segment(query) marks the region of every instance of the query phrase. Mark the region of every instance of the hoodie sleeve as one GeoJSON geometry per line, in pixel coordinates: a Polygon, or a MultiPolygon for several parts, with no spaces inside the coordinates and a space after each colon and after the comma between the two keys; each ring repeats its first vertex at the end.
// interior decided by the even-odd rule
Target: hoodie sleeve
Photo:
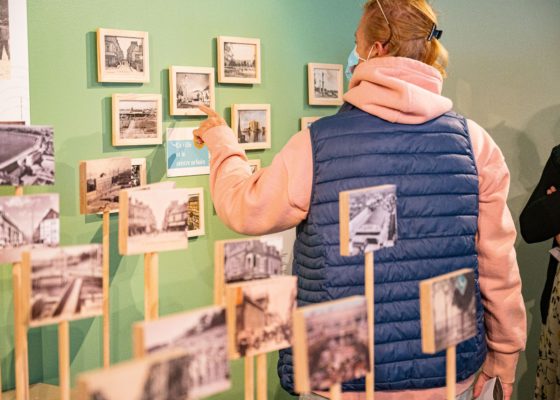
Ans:
{"type": "Polygon", "coordinates": [[[282,231],[296,226],[307,217],[310,202],[313,170],[312,165],[310,134],[308,128],[293,136],[283,149],[274,158],[271,165],[252,174],[245,152],[238,143],[232,130],[227,126],[218,126],[205,133],[204,140],[211,154],[210,190],[217,214],[226,225],[237,232],[248,235],[259,235],[282,231]]]}
{"type": "Polygon", "coordinates": [[[527,333],[525,308],[521,290],[521,280],[514,247],[516,231],[511,214],[506,203],[509,189],[510,177],[508,169],[501,151],[486,131],[471,120],[468,124],[479,176],[479,214],[477,243],[479,266],[479,279],[485,313],[485,324],[487,332],[487,340],[489,351],[483,367],[484,372],[490,376],[499,376],[505,384],[514,382],[519,353],[525,349],[527,333]]]}

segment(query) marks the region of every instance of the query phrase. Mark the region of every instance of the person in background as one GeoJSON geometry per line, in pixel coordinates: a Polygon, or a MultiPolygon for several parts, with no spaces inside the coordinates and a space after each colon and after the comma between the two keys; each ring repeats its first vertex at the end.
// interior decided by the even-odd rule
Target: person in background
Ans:
{"type": "MultiPolygon", "coordinates": [[[[542,326],[539,347],[535,392],[534,400],[555,399],[560,397],[560,277],[558,273],[558,260],[552,256],[550,257],[545,285],[541,297],[540,305],[542,326]]],[[[560,246],[560,194],[557,190],[560,186],[560,146],[556,146],[552,151],[542,173],[540,180],[520,216],[521,235],[527,243],[535,243],[552,239],[552,248],[560,246]]]]}
{"type": "MultiPolygon", "coordinates": [[[[445,354],[422,354],[419,301],[419,281],[463,268],[473,268],[476,273],[477,335],[457,347],[457,399],[471,399],[491,377],[501,377],[506,399],[511,399],[517,361],[526,341],[526,316],[514,246],[516,231],[506,202],[509,188],[509,172],[501,151],[486,131],[474,122],[452,111],[452,102],[441,94],[448,54],[439,40],[436,15],[426,0],[371,0],[366,2],[363,14],[355,35],[356,45],[349,59],[350,88],[344,95],[345,104],[336,115],[321,119],[292,137],[269,166],[252,175],[246,156],[222,117],[209,108],[201,107],[209,116],[195,132],[195,141],[206,143],[211,154],[211,194],[218,216],[232,229],[243,234],[258,235],[281,231],[298,225],[294,254],[293,273],[298,276],[298,304],[302,306],[364,293],[363,256],[341,257],[339,250],[338,192],[384,184],[397,184],[398,239],[396,246],[376,251],[375,274],[375,356],[376,400],[416,399],[445,400],[445,354]]],[[[290,393],[294,393],[293,360],[291,349],[280,351],[278,367],[281,385],[290,393]]],[[[343,399],[365,399],[364,379],[343,384],[343,399]]]]}

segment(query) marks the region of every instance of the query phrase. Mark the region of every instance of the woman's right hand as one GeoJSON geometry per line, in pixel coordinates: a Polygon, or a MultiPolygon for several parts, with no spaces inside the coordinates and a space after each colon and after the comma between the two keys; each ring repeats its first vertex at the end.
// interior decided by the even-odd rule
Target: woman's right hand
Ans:
{"type": "MultiPolygon", "coordinates": [[[[547,195],[551,195],[557,191],[557,189],[553,186],[552,186],[548,189],[547,190],[547,195]]],[[[559,234],[555,236],[556,243],[559,244],[560,244],[560,234],[559,234]]]]}

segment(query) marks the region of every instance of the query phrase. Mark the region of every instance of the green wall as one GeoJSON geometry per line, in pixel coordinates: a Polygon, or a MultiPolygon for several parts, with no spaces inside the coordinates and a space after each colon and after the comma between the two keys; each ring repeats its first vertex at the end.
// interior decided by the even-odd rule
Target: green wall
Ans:
{"type": "MultiPolygon", "coordinates": [[[[263,84],[255,86],[217,85],[217,109],[228,117],[231,103],[272,103],[273,150],[249,154],[251,158],[261,158],[265,166],[298,128],[300,116],[325,115],[334,112],[332,108],[309,107],[306,103],[306,62],[344,62],[353,44],[353,33],[360,15],[359,0],[167,0],[158,2],[146,0],[97,1],[75,0],[28,0],[32,120],[33,124],[51,124],[55,126],[57,159],[57,184],[53,190],[61,193],[62,244],[74,244],[101,241],[101,223],[98,217],[83,217],[78,214],[76,165],[80,160],[114,156],[118,154],[148,157],[150,182],[165,180],[165,155],[163,146],[114,149],[110,139],[110,97],[113,92],[162,93],[164,97],[164,126],[195,126],[199,120],[168,117],[168,65],[215,66],[215,36],[234,35],[262,38],[263,84]],[[146,85],[100,84],[96,82],[95,30],[100,27],[150,31],[151,83],[146,85]]],[[[451,62],[444,92],[454,101],[456,109],[483,125],[501,147],[510,168],[512,181],[509,204],[516,221],[536,182],[552,148],[560,139],[560,54],[558,50],[560,35],[560,3],[554,0],[528,1],[524,0],[433,1],[441,14],[441,25],[444,30],[443,42],[451,53],[451,62]]],[[[161,315],[210,304],[212,296],[212,241],[235,236],[215,216],[207,199],[207,235],[192,241],[188,252],[162,253],[160,273],[161,315]]],[[[141,257],[120,257],[116,249],[116,220],[112,219],[113,244],[111,249],[112,353],[114,363],[131,356],[130,325],[143,317],[143,270],[141,257]]],[[[534,382],[540,327],[538,305],[547,263],[548,243],[528,246],[519,238],[516,245],[528,315],[529,337],[526,353],[522,354],[518,369],[518,383],[513,399],[530,399],[534,382]]],[[[101,365],[101,319],[72,322],[72,375],[101,365]]],[[[33,381],[57,382],[56,327],[30,330],[31,374],[33,381]]],[[[13,350],[11,284],[8,266],[0,269],[0,344],[4,385],[13,386],[13,350]]],[[[234,361],[234,390],[215,399],[240,398],[242,391],[242,365],[234,361]]],[[[274,356],[270,356],[269,373],[270,377],[269,398],[288,399],[276,383],[274,356]]],[[[180,187],[207,186],[207,177],[175,179],[180,187]]]]}

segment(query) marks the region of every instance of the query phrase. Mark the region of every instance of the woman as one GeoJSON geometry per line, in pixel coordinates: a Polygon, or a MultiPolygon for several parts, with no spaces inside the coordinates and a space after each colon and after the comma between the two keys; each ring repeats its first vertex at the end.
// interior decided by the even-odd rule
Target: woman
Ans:
{"type": "MultiPolygon", "coordinates": [[[[338,195],[340,191],[385,184],[397,184],[398,190],[399,240],[395,246],[376,252],[375,276],[376,400],[413,399],[445,399],[445,355],[426,355],[421,352],[418,285],[421,280],[467,267],[475,269],[479,275],[476,290],[478,335],[457,347],[457,392],[461,400],[470,398],[476,373],[482,367],[483,372],[473,392],[476,396],[489,377],[499,376],[505,384],[506,398],[511,398],[517,360],[526,340],[526,321],[519,274],[513,247],[516,233],[506,202],[509,183],[509,173],[499,148],[479,125],[451,112],[452,102],[440,94],[448,55],[438,40],[435,14],[425,0],[370,0],[365,4],[363,16],[356,32],[355,58],[359,60],[344,98],[346,103],[337,115],[321,119],[292,138],[269,166],[252,175],[245,154],[220,115],[204,107],[210,118],[194,133],[198,141],[206,143],[212,155],[210,181],[214,204],[220,218],[235,231],[254,236],[298,226],[293,269],[298,278],[298,301],[301,306],[363,293],[363,257],[339,257],[338,195]]],[[[281,351],[278,369],[282,386],[293,393],[293,371],[291,350],[281,351]]],[[[364,380],[343,384],[344,399],[364,399],[364,380]]]]}
{"type": "MultiPolygon", "coordinates": [[[[558,260],[551,256],[549,262],[546,281],[541,298],[541,315],[542,327],[539,348],[535,393],[535,399],[557,399],[560,395],[560,367],[559,363],[560,353],[560,277],[558,273],[558,260]]],[[[560,185],[560,146],[555,146],[546,164],[539,182],[522,212],[520,218],[521,233],[526,243],[535,243],[553,239],[552,247],[560,246],[560,195],[555,188],[560,185]]]]}

